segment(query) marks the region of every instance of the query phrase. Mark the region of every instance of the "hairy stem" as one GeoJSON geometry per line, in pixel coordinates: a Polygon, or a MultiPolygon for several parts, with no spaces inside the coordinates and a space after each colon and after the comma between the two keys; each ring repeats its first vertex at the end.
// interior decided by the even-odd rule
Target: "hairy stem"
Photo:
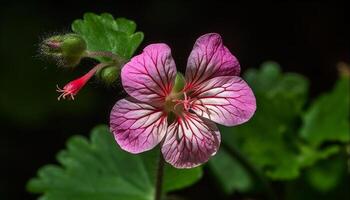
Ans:
{"type": "Polygon", "coordinates": [[[126,62],[127,61],[123,58],[109,51],[87,51],[85,55],[87,57],[93,58],[100,57],[106,57],[111,59],[115,62],[116,62],[121,65],[125,64],[126,62]]]}
{"type": "Polygon", "coordinates": [[[244,157],[238,150],[233,147],[226,145],[228,144],[222,143],[221,145],[227,152],[230,156],[234,158],[250,173],[251,177],[259,181],[262,185],[263,186],[266,193],[267,198],[271,200],[276,200],[277,198],[271,186],[264,176],[261,173],[258,169],[257,169],[246,159],[244,157]]]}
{"type": "Polygon", "coordinates": [[[160,153],[158,164],[157,171],[156,183],[155,200],[161,200],[162,196],[162,188],[163,182],[164,166],[164,160],[162,154],[160,153]]]}

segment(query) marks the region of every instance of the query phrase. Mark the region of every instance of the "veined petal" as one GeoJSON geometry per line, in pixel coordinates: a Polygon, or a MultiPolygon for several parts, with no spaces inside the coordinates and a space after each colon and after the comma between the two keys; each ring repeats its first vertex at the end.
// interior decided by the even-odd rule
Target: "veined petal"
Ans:
{"type": "Polygon", "coordinates": [[[191,98],[196,99],[192,103],[191,108],[194,112],[200,116],[207,118],[217,123],[222,124],[228,126],[232,126],[237,125],[243,123],[247,121],[252,117],[255,112],[256,108],[256,100],[254,95],[251,89],[246,82],[239,77],[235,76],[224,76],[222,77],[217,77],[203,83],[191,96],[191,98]]]}
{"type": "Polygon", "coordinates": [[[166,161],[172,165],[177,168],[190,168],[195,167],[203,163],[207,162],[210,157],[216,153],[219,147],[220,143],[220,134],[215,124],[208,120],[200,117],[192,113],[186,112],[183,117],[180,117],[171,124],[168,129],[164,142],[162,146],[162,152],[164,157],[166,161]]]}
{"type": "Polygon", "coordinates": [[[133,153],[138,153],[146,151],[151,149],[157,145],[163,138],[166,132],[167,128],[167,123],[166,114],[160,109],[154,107],[148,104],[140,102],[134,99],[128,98],[130,99],[123,99],[118,101],[113,108],[110,115],[110,129],[120,147],[124,150],[133,153]]]}
{"type": "Polygon", "coordinates": [[[188,85],[187,87],[193,88],[210,79],[219,76],[238,76],[240,72],[240,66],[238,61],[227,48],[223,45],[222,40],[220,35],[216,33],[208,33],[198,38],[188,59],[187,65],[186,74],[185,74],[188,85]]]}
{"type": "Polygon", "coordinates": [[[129,95],[139,100],[144,102],[155,103],[163,103],[166,96],[170,93],[173,86],[176,74],[176,68],[175,63],[172,57],[170,48],[165,44],[158,43],[160,44],[152,44],[147,46],[140,55],[138,55],[132,58],[131,61],[124,65],[121,72],[122,83],[125,90],[129,95]]]}

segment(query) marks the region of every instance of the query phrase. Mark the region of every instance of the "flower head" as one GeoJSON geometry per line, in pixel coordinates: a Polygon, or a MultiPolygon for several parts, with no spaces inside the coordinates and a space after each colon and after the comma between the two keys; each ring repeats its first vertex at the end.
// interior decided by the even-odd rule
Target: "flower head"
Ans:
{"type": "Polygon", "coordinates": [[[217,152],[220,144],[220,133],[215,123],[232,126],[244,123],[252,117],[256,108],[255,96],[249,86],[239,77],[240,67],[238,61],[222,43],[220,35],[215,33],[209,33],[198,38],[188,59],[185,77],[176,72],[176,67],[169,47],[165,44],[152,44],[146,47],[140,55],[136,56],[122,68],[121,76],[123,87],[130,97],[118,101],[112,109],[110,117],[110,128],[114,135],[117,142],[122,149],[132,153],[140,153],[154,148],[157,144],[161,143],[161,150],[166,161],[177,168],[191,168],[207,162],[209,158],[217,152]]]}

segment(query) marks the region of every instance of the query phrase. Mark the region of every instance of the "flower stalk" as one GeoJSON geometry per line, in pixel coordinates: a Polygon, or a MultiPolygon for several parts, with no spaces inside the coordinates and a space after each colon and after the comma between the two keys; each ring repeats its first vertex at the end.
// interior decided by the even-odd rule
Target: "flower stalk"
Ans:
{"type": "Polygon", "coordinates": [[[159,157],[157,169],[156,186],[155,195],[155,200],[161,200],[162,198],[162,191],[164,170],[164,165],[165,163],[162,155],[161,152],[159,157]]]}
{"type": "Polygon", "coordinates": [[[94,58],[100,57],[109,58],[118,65],[120,66],[126,63],[127,61],[123,58],[118,55],[113,53],[109,51],[86,51],[85,56],[85,57],[94,58]]]}

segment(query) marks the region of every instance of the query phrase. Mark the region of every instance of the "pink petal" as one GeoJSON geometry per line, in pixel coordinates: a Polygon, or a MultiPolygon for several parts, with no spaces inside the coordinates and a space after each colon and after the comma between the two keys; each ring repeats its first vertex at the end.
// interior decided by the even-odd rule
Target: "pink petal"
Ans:
{"type": "Polygon", "coordinates": [[[185,112],[183,118],[179,118],[168,127],[168,129],[165,140],[162,146],[162,152],[164,157],[166,161],[172,165],[177,168],[190,168],[195,167],[203,163],[207,162],[210,157],[216,153],[219,147],[220,143],[220,134],[215,124],[208,120],[187,112],[186,114],[185,112]]]}
{"type": "Polygon", "coordinates": [[[203,83],[190,97],[196,99],[192,104],[191,109],[200,116],[207,118],[217,123],[222,124],[228,126],[232,126],[236,125],[241,124],[249,120],[253,115],[256,109],[256,100],[254,95],[251,89],[244,80],[239,77],[235,76],[232,77],[228,76],[224,76],[220,77],[217,77],[203,83]]]}
{"type": "Polygon", "coordinates": [[[129,95],[139,100],[144,102],[155,103],[155,104],[164,102],[164,98],[170,93],[173,86],[176,74],[176,68],[175,63],[172,57],[170,48],[165,44],[151,44],[146,47],[141,54],[136,56],[131,59],[132,60],[123,66],[121,73],[122,83],[125,90],[129,95]]]}
{"type": "Polygon", "coordinates": [[[240,72],[240,66],[238,61],[235,56],[233,56],[229,50],[223,45],[222,40],[220,35],[216,33],[208,33],[198,38],[188,59],[187,67],[186,72],[186,80],[188,84],[188,87],[195,87],[205,81],[215,77],[222,76],[238,76],[240,72]]]}
{"type": "Polygon", "coordinates": [[[166,132],[167,127],[167,123],[166,114],[160,109],[154,107],[148,104],[140,102],[134,99],[129,98],[120,100],[116,103],[111,112],[110,119],[110,127],[111,131],[114,135],[117,142],[123,150],[133,153],[138,153],[146,151],[151,149],[155,147],[163,138],[166,132]]]}

